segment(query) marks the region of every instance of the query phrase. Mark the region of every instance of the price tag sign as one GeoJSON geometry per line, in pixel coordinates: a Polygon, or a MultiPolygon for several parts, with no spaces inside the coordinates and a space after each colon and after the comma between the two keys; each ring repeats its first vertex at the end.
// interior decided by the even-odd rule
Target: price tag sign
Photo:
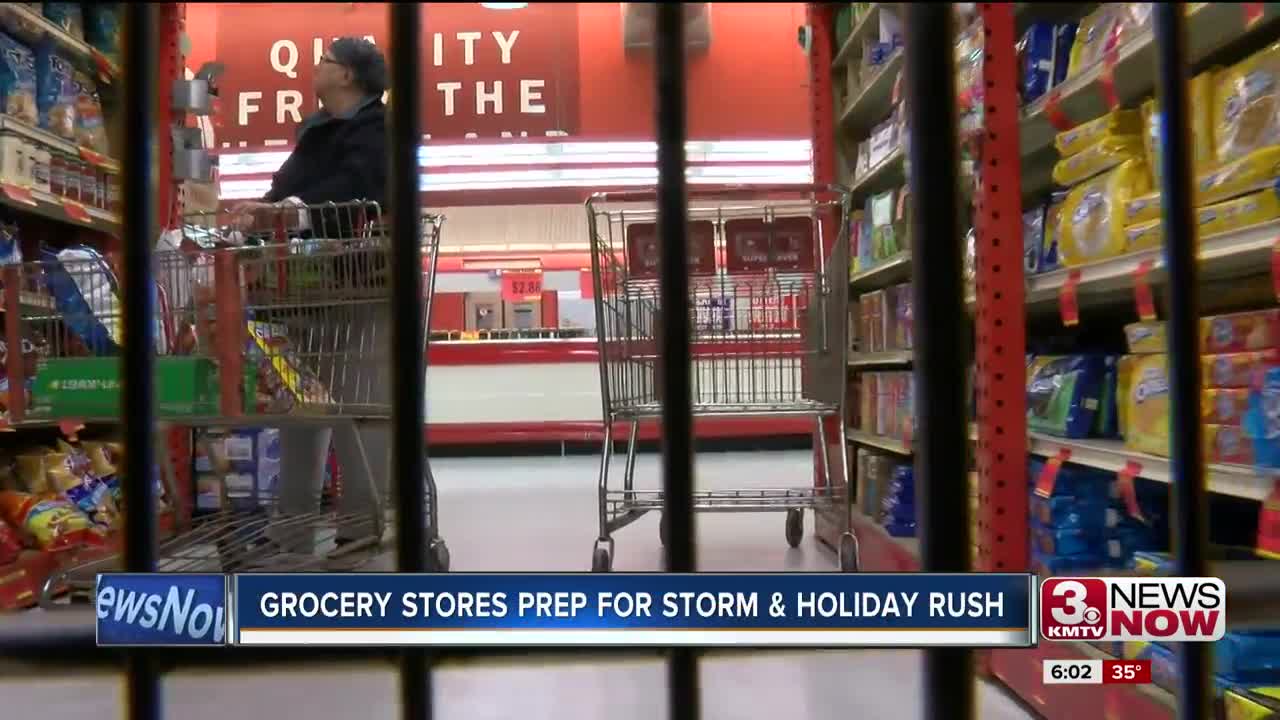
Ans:
{"type": "Polygon", "coordinates": [[[73,201],[67,200],[62,200],[62,207],[68,218],[75,222],[87,224],[91,222],[92,219],[87,209],[82,205],[73,201]]]}
{"type": "Polygon", "coordinates": [[[1139,318],[1143,321],[1151,321],[1156,319],[1156,314],[1151,286],[1149,280],[1149,274],[1154,264],[1153,260],[1149,259],[1141,262],[1134,272],[1134,282],[1135,302],[1139,318]]]}
{"type": "Polygon", "coordinates": [[[1036,482],[1036,493],[1043,497],[1051,497],[1056,485],[1056,479],[1063,464],[1069,460],[1072,452],[1067,448],[1060,448],[1057,455],[1048,459],[1036,482]]]}
{"type": "Polygon", "coordinates": [[[1142,472],[1142,465],[1134,461],[1127,461],[1125,465],[1117,474],[1117,484],[1121,498],[1124,503],[1128,515],[1133,518],[1145,523],[1146,521],[1139,506],[1136,491],[1135,478],[1142,472]]]}
{"type": "Polygon", "coordinates": [[[30,189],[7,183],[0,183],[0,189],[6,197],[16,202],[28,205],[35,206],[37,203],[30,189]]]}
{"type": "Polygon", "coordinates": [[[1080,272],[1077,268],[1068,272],[1066,279],[1059,292],[1059,306],[1061,318],[1064,326],[1073,327],[1079,323],[1078,296],[1078,287],[1080,280],[1080,272]]]}
{"type": "Polygon", "coordinates": [[[1061,97],[1059,90],[1054,90],[1049,93],[1046,99],[1043,111],[1046,118],[1052,127],[1059,132],[1064,132],[1074,127],[1074,124],[1066,114],[1062,110],[1060,105],[1061,97]]]}
{"type": "Polygon", "coordinates": [[[1249,2],[1251,3],[1241,3],[1243,13],[1244,27],[1247,30],[1251,28],[1263,18],[1264,12],[1264,3],[1249,2]]]}
{"type": "Polygon", "coordinates": [[[526,302],[538,300],[542,297],[543,277],[541,272],[504,272],[501,277],[501,295],[503,300],[507,302],[526,302]]]}

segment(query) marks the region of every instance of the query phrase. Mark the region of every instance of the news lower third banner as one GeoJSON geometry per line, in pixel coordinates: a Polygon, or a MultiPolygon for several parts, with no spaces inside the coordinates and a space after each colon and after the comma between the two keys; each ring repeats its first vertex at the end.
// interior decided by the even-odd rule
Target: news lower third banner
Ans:
{"type": "Polygon", "coordinates": [[[115,574],[99,576],[96,602],[99,644],[197,644],[361,646],[654,646],[917,647],[947,645],[978,647],[1025,647],[1035,644],[1036,578],[1025,574],[473,574],[361,574],[150,575],[115,574]]]}

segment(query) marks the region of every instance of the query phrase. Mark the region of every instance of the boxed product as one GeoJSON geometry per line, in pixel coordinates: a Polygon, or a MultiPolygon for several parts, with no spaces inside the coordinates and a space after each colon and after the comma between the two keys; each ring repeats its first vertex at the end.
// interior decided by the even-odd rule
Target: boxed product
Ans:
{"type": "Polygon", "coordinates": [[[1069,267],[1122,254],[1125,250],[1127,239],[1124,231],[1125,209],[1132,197],[1149,191],[1150,180],[1145,162],[1139,159],[1130,159],[1111,171],[1080,184],[1068,192],[1061,214],[1058,249],[1062,264],[1069,267]]]}
{"type": "Polygon", "coordinates": [[[1280,309],[1269,309],[1206,317],[1200,320],[1200,336],[1202,352],[1210,354],[1248,352],[1280,347],[1280,309]]]}
{"type": "Polygon", "coordinates": [[[1124,329],[1129,353],[1134,354],[1157,354],[1166,352],[1167,344],[1165,329],[1165,323],[1161,321],[1145,321],[1126,325],[1124,329]]]}
{"type": "Polygon", "coordinates": [[[1094,417],[1099,408],[1107,364],[1103,356],[1076,355],[1072,356],[1041,356],[1033,359],[1028,369],[1027,398],[1028,428],[1034,432],[1041,432],[1062,437],[1078,438],[1087,436],[1094,423],[1094,417]]]}
{"type": "Polygon", "coordinates": [[[1076,29],[1076,23],[1055,24],[1044,22],[1034,22],[1026,31],[1018,43],[1017,48],[1021,70],[1021,89],[1022,101],[1026,104],[1033,103],[1065,79],[1069,63],[1070,52],[1076,29]]]}
{"type": "Polygon", "coordinates": [[[861,385],[860,399],[861,403],[861,418],[860,427],[865,431],[873,434],[877,432],[877,408],[879,388],[879,373],[862,373],[860,377],[861,385]]]}
{"type": "Polygon", "coordinates": [[[1126,225],[1130,226],[1159,220],[1162,212],[1161,194],[1158,189],[1152,192],[1133,198],[1126,206],[1126,225]]]}
{"type": "Polygon", "coordinates": [[[1159,219],[1147,222],[1128,226],[1124,229],[1125,240],[1124,245],[1124,252],[1128,253],[1162,248],[1163,242],[1163,222],[1159,219]]]}
{"type": "Polygon", "coordinates": [[[1097,557],[1103,547],[1103,538],[1095,528],[1083,528],[1059,529],[1034,526],[1030,529],[1034,551],[1044,555],[1063,556],[1089,555],[1097,557]]]}
{"type": "Polygon", "coordinates": [[[1216,203],[1270,187],[1280,175],[1280,146],[1265,146],[1245,156],[1232,161],[1225,161],[1216,169],[1199,174],[1196,179],[1195,198],[1198,205],[1206,205],[1216,203]]]}
{"type": "Polygon", "coordinates": [[[869,219],[871,245],[870,249],[872,260],[885,260],[907,249],[905,214],[901,206],[905,201],[904,190],[891,190],[870,197],[867,202],[866,214],[869,219]]]}
{"type": "MultiPolygon", "coordinates": [[[[1213,137],[1214,128],[1213,111],[1215,87],[1217,72],[1212,69],[1193,77],[1188,88],[1189,94],[1193,170],[1201,172],[1214,168],[1217,164],[1217,151],[1213,137]]],[[[1142,114],[1144,128],[1145,150],[1153,178],[1157,184],[1162,176],[1160,164],[1160,127],[1158,102],[1153,98],[1143,103],[1142,114]]]]}
{"type": "Polygon", "coordinates": [[[902,350],[909,350],[913,348],[914,341],[913,304],[912,288],[910,284],[902,284],[888,289],[895,297],[893,304],[895,314],[894,333],[891,340],[887,339],[896,348],[902,350]]]}
{"type": "Polygon", "coordinates": [[[1159,456],[1169,456],[1169,386],[1167,356],[1162,354],[1126,356],[1121,365],[1121,375],[1125,377],[1121,385],[1121,434],[1126,448],[1159,456]]]}
{"type": "Polygon", "coordinates": [[[1089,178],[1116,167],[1129,160],[1144,160],[1144,150],[1140,136],[1136,135],[1106,136],[1075,154],[1060,160],[1055,164],[1052,173],[1053,180],[1060,186],[1073,186],[1089,178]]]}
{"type": "Polygon", "coordinates": [[[1061,234],[1062,210],[1065,203],[1066,193],[1054,193],[1046,210],[1044,246],[1038,270],[1043,273],[1058,269],[1060,265],[1059,247],[1061,234]]]}
{"type": "Polygon", "coordinates": [[[1041,264],[1045,240],[1046,206],[1038,206],[1023,213],[1024,272],[1029,275],[1035,274],[1041,271],[1041,264]]]}
{"type": "Polygon", "coordinates": [[[76,111],[80,93],[74,79],[73,64],[62,55],[51,41],[45,41],[36,47],[36,96],[40,127],[68,140],[75,141],[77,124],[76,111]]]}
{"type": "MultiPolygon", "coordinates": [[[[1244,427],[1246,433],[1253,442],[1256,463],[1259,467],[1270,469],[1280,468],[1280,368],[1272,363],[1259,369],[1254,381],[1249,390],[1249,406],[1244,427]]],[[[1271,505],[1275,497],[1274,492],[1267,505],[1271,505]]]]}
{"type": "Polygon", "coordinates": [[[1202,419],[1204,423],[1214,425],[1234,426],[1239,427],[1243,425],[1249,406],[1249,389],[1208,389],[1202,391],[1202,419]]]}
{"type": "Polygon", "coordinates": [[[1105,3],[1080,21],[1073,43],[1067,77],[1073,77],[1102,62],[1108,52],[1123,46],[1148,25],[1150,10],[1148,3],[1105,3]]]}
{"type": "Polygon", "coordinates": [[[1061,158],[1070,157],[1100,143],[1121,138],[1133,138],[1138,136],[1142,128],[1142,119],[1139,113],[1133,110],[1117,109],[1095,119],[1076,126],[1055,136],[1055,145],[1061,158]]]}
{"type": "Polygon", "coordinates": [[[1212,355],[1206,355],[1202,357],[1203,387],[1211,389],[1225,389],[1248,388],[1252,386],[1255,372],[1275,363],[1280,353],[1273,349],[1259,351],[1212,355]]]}
{"type": "Polygon", "coordinates": [[[882,289],[863,294],[860,298],[859,309],[861,316],[861,331],[860,336],[863,343],[861,347],[864,352],[879,352],[885,350],[884,319],[886,310],[885,293],[882,289]]]}
{"type": "Polygon", "coordinates": [[[37,125],[39,117],[36,100],[36,71],[35,56],[31,49],[7,34],[0,32],[0,98],[3,102],[3,110],[4,114],[18,119],[33,126],[37,125]]]}
{"type": "Polygon", "coordinates": [[[1203,429],[1205,458],[1207,462],[1221,464],[1254,465],[1254,458],[1251,442],[1240,426],[1216,425],[1205,425],[1203,429]]]}
{"type": "Polygon", "coordinates": [[[1088,529],[1099,530],[1104,527],[1108,519],[1106,499],[1100,496],[1090,496],[1080,497],[1057,493],[1051,496],[1043,496],[1033,492],[1029,498],[1030,516],[1034,522],[1043,527],[1059,529],[1088,529]]]}
{"type": "Polygon", "coordinates": [[[1276,103],[1275,87],[1280,81],[1280,44],[1275,44],[1220,72],[1212,102],[1214,135],[1219,160],[1225,163],[1241,159],[1263,148],[1280,144],[1280,108],[1276,103]]]}
{"type": "MultiPolygon", "coordinates": [[[[98,358],[83,357],[79,358],[50,358],[39,364],[32,392],[32,415],[48,417],[106,418],[119,416],[121,387],[119,358],[109,357],[98,358]]],[[[168,356],[155,359],[155,392],[158,414],[167,417],[211,416],[217,413],[219,395],[218,372],[213,362],[206,358],[168,356]]]]}
{"type": "Polygon", "coordinates": [[[1280,218],[1280,195],[1276,188],[1267,188],[1233,199],[1202,207],[1197,211],[1196,218],[1200,239],[1236,230],[1280,218]]]}

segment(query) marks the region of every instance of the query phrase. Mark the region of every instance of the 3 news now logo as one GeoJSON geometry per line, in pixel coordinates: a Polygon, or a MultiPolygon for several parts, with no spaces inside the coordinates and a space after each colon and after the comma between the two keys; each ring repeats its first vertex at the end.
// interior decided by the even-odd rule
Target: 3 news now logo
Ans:
{"type": "Polygon", "coordinates": [[[1215,641],[1224,637],[1226,624],[1225,584],[1218,578],[1048,578],[1040,585],[1041,636],[1047,640],[1070,641],[1215,641]]]}
{"type": "Polygon", "coordinates": [[[98,645],[224,645],[227,633],[227,579],[224,575],[202,574],[120,574],[98,575],[95,598],[98,645]]]}

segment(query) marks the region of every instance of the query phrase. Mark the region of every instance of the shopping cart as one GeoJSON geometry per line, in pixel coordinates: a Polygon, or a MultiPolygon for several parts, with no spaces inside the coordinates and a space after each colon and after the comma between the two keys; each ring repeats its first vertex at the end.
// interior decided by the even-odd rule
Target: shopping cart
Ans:
{"type": "MultiPolygon", "coordinates": [[[[812,416],[819,446],[818,479],[803,488],[695,491],[694,510],[706,512],[785,512],[785,540],[795,548],[803,536],[803,509],[840,507],[851,521],[851,498],[844,488],[848,472],[844,451],[834,477],[827,451],[828,420],[837,419],[843,449],[846,323],[841,315],[847,291],[849,193],[840,187],[783,188],[691,193],[687,242],[692,342],[692,408],[694,416],[812,416]]],[[[592,570],[601,573],[612,569],[613,533],[652,511],[663,510],[664,492],[635,488],[635,465],[640,423],[660,418],[659,244],[653,195],[644,193],[597,194],[587,201],[604,423],[603,456],[599,473],[599,536],[593,549],[592,570]],[[615,425],[628,429],[622,488],[609,486],[615,425]]],[[[839,563],[844,571],[857,570],[857,544],[852,532],[842,534],[839,563]]],[[[666,518],[660,519],[660,537],[666,542],[666,518]]]]}
{"type": "MultiPolygon", "coordinates": [[[[213,487],[219,509],[193,515],[191,490],[176,487],[171,473],[158,480],[170,536],[161,543],[159,570],[172,572],[351,571],[374,566],[387,543],[389,499],[376,481],[375,464],[389,459],[390,362],[389,232],[376,203],[260,208],[252,217],[216,212],[188,215],[181,230],[167,233],[155,255],[156,389],[158,419],[177,425],[218,429],[270,428],[277,432],[331,428],[334,445],[349,449],[339,488],[299,487],[287,471],[241,476],[231,460],[215,453],[208,459],[225,483],[213,487]]],[[[21,266],[18,286],[49,301],[37,307],[21,305],[22,334],[40,349],[30,398],[22,398],[22,421],[45,422],[72,416],[86,423],[119,421],[118,383],[109,383],[101,393],[81,394],[77,404],[50,388],[80,387],[94,379],[75,374],[99,372],[114,378],[120,326],[119,293],[111,259],[83,249],[47,253],[40,261],[21,266]]],[[[118,557],[109,555],[71,566],[51,577],[42,596],[46,603],[63,590],[90,594],[96,573],[118,566],[118,557]]],[[[438,533],[438,495],[428,462],[424,476],[429,566],[445,572],[450,564],[448,547],[438,533]]],[[[428,328],[442,218],[425,215],[421,228],[424,281],[423,328],[428,328]]],[[[270,456],[280,442],[259,434],[266,446],[258,455],[270,456]]]]}

